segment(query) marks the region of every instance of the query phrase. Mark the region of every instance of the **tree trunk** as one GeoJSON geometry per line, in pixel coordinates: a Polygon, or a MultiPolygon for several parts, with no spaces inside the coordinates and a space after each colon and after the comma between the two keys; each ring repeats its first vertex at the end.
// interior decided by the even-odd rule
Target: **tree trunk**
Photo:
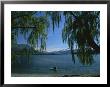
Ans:
{"type": "Polygon", "coordinates": [[[90,34],[88,32],[87,37],[87,41],[90,47],[94,49],[96,52],[100,52],[100,46],[98,46],[90,34]]]}
{"type": "Polygon", "coordinates": [[[92,47],[96,52],[100,52],[100,47],[96,44],[94,40],[90,40],[92,41],[88,42],[90,47],[92,47]]]}
{"type": "Polygon", "coordinates": [[[74,53],[73,42],[71,40],[71,50],[72,60],[75,64],[75,60],[74,53]]]}

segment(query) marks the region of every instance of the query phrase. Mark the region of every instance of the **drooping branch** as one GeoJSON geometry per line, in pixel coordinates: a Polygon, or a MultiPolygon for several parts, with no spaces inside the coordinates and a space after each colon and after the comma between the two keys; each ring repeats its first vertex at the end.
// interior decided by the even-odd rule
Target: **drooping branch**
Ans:
{"type": "Polygon", "coordinates": [[[74,15],[72,11],[68,12],[76,19],[77,19],[77,16],[75,14],[74,15]]]}
{"type": "Polygon", "coordinates": [[[74,49],[73,45],[74,47],[72,40],[71,42],[71,51],[72,59],[74,62],[75,63],[74,53],[74,49]]]}
{"type": "MultiPolygon", "coordinates": [[[[11,19],[12,21],[19,18],[26,16],[27,16],[28,18],[29,14],[24,14],[20,15],[14,16],[12,14],[11,19]]],[[[33,12],[31,15],[31,16],[35,14],[37,12],[33,12]]]]}
{"type": "Polygon", "coordinates": [[[92,35],[91,37],[89,33],[88,36],[87,41],[89,45],[89,46],[95,50],[96,52],[100,52],[100,48],[96,43],[92,37],[92,35]]]}

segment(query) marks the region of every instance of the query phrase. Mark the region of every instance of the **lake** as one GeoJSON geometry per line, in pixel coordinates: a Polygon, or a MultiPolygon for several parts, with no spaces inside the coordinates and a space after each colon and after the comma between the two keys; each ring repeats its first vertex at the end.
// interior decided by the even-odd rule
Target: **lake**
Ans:
{"type": "Polygon", "coordinates": [[[11,74],[12,72],[11,76],[14,77],[14,76],[17,77],[23,77],[21,76],[26,77],[60,77],[65,76],[63,77],[74,76],[100,76],[100,54],[94,54],[93,56],[93,60],[92,64],[88,65],[85,65],[80,62],[78,57],[75,54],[75,64],[72,60],[71,54],[64,54],[62,55],[33,55],[29,58],[29,62],[28,59],[28,58],[24,56],[25,57],[21,56],[20,55],[17,59],[16,57],[16,61],[14,64],[12,61],[11,68],[11,74]],[[51,68],[56,67],[57,69],[55,70],[51,68]]]}

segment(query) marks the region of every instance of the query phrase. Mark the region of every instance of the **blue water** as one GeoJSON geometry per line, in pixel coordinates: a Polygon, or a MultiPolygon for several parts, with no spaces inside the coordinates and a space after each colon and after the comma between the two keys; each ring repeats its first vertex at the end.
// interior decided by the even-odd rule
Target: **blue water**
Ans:
{"type": "Polygon", "coordinates": [[[98,54],[93,55],[93,60],[92,64],[88,65],[85,65],[80,62],[78,57],[76,55],[75,58],[75,64],[72,60],[71,54],[67,54],[69,55],[33,55],[28,59],[27,57],[19,56],[20,57],[16,58],[16,62],[12,62],[12,66],[11,68],[12,72],[12,76],[27,76],[25,77],[32,76],[40,76],[38,77],[45,76],[53,76],[51,77],[55,76],[58,77],[56,76],[72,75],[83,75],[81,76],[86,75],[90,75],[88,76],[94,75],[98,75],[99,77],[100,73],[100,55],[98,54]],[[54,67],[58,67],[57,68],[56,70],[52,70],[50,69],[54,67]]]}

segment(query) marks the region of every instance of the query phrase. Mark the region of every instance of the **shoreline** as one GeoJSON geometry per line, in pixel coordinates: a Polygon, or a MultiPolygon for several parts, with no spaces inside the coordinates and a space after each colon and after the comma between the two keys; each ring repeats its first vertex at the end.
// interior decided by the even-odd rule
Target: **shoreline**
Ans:
{"type": "Polygon", "coordinates": [[[11,77],[100,77],[100,75],[96,74],[83,74],[79,75],[75,74],[69,74],[71,75],[67,74],[61,75],[56,75],[42,74],[23,74],[13,73],[12,72],[11,77]]]}

